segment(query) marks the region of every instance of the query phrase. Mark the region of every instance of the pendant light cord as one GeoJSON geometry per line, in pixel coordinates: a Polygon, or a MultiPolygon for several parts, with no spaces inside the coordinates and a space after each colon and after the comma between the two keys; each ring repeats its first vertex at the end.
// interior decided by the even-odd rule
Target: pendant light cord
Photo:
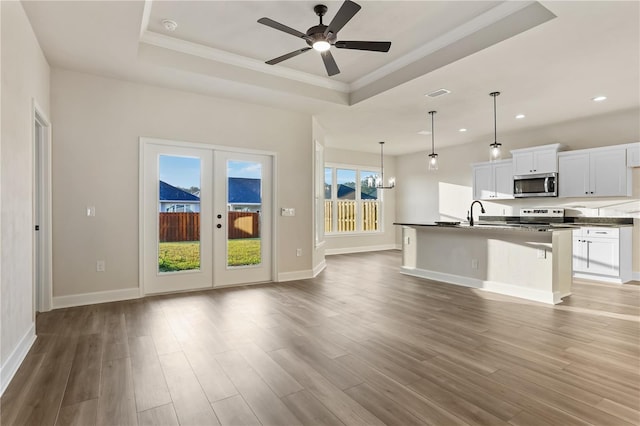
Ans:
{"type": "Polygon", "coordinates": [[[432,155],[435,154],[434,149],[434,117],[435,111],[432,111],[430,112],[432,124],[432,155]]]}
{"type": "Polygon", "coordinates": [[[500,92],[493,92],[489,95],[493,97],[494,109],[494,142],[492,145],[498,146],[497,139],[497,117],[496,98],[499,94],[500,96],[500,92]]]}
{"type": "Polygon", "coordinates": [[[381,159],[381,181],[380,186],[384,186],[384,167],[383,152],[383,148],[384,142],[380,141],[382,142],[379,142],[381,147],[381,155],[380,153],[381,159]]]}

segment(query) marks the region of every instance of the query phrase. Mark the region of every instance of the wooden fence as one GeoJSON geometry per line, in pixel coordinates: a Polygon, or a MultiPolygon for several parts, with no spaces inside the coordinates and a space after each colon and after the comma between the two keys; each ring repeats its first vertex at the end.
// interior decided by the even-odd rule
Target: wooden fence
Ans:
{"type": "Polygon", "coordinates": [[[327,200],[324,207],[324,220],[326,233],[334,232],[332,224],[333,220],[333,209],[335,204],[337,210],[336,227],[335,232],[351,232],[358,230],[367,231],[374,231],[379,230],[379,201],[360,201],[360,219],[357,221],[356,211],[358,204],[355,200],[340,200],[335,203],[331,201],[327,200]],[[360,224],[360,230],[357,226],[358,221],[360,224]]]}
{"type": "Polygon", "coordinates": [[[231,239],[254,238],[260,238],[259,220],[259,213],[249,212],[238,212],[232,211],[228,213],[228,238],[231,239]]]}
{"type": "MultiPolygon", "coordinates": [[[[159,214],[159,236],[160,242],[200,241],[200,213],[167,213],[163,212],[159,214]]],[[[228,239],[255,238],[260,238],[259,219],[259,213],[247,212],[228,212],[228,239]]]]}
{"type": "Polygon", "coordinates": [[[159,215],[159,242],[200,241],[200,213],[167,213],[161,212],[159,215]]]}

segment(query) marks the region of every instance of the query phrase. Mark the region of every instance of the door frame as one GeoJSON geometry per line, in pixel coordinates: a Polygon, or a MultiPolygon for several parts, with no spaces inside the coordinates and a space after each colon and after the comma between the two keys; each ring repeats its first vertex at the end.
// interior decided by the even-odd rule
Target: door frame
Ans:
{"type": "Polygon", "coordinates": [[[35,319],[35,312],[46,312],[51,310],[52,306],[52,175],[51,152],[51,123],[47,116],[36,100],[32,98],[32,146],[33,150],[32,157],[32,227],[39,223],[39,240],[33,227],[32,248],[33,269],[32,273],[33,287],[33,314],[35,319]],[[36,124],[43,129],[39,136],[36,132],[36,124]],[[39,196],[40,212],[36,208],[36,200],[39,196]],[[39,287],[37,277],[39,276],[41,281],[39,287]],[[41,301],[37,307],[37,300],[41,301]],[[38,186],[41,190],[38,195],[38,186]]]}
{"type": "MultiPolygon", "coordinates": [[[[143,200],[145,177],[146,171],[144,161],[144,151],[147,144],[161,145],[177,147],[192,148],[214,151],[221,151],[270,156],[272,163],[272,169],[271,220],[271,276],[270,281],[275,282],[278,275],[277,262],[278,257],[276,249],[278,240],[277,223],[277,209],[276,200],[278,199],[277,182],[277,153],[273,151],[260,150],[205,143],[147,137],[141,136],[139,139],[139,206],[138,210],[139,216],[138,226],[139,230],[139,258],[138,262],[139,272],[139,294],[141,298],[146,295],[144,287],[144,261],[145,257],[144,242],[144,198],[143,200]]],[[[251,283],[243,283],[217,286],[213,286],[213,281],[211,289],[229,287],[251,285],[251,283]]]]}

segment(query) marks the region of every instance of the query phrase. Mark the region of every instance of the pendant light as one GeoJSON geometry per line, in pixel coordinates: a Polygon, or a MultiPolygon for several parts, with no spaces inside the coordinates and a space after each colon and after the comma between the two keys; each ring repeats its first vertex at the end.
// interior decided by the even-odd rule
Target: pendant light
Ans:
{"type": "Polygon", "coordinates": [[[380,170],[381,170],[380,177],[376,179],[374,184],[373,178],[368,180],[368,186],[377,188],[378,189],[391,189],[395,187],[395,178],[390,178],[388,186],[384,186],[384,163],[383,146],[385,142],[379,142],[380,146],[380,165],[381,163],[380,170]]]}
{"type": "Polygon", "coordinates": [[[500,95],[500,92],[491,92],[489,95],[493,97],[494,111],[494,142],[488,146],[490,146],[490,160],[492,161],[501,160],[501,144],[497,142],[497,122],[496,115],[497,117],[496,110],[496,97],[500,95]]]}
{"type": "Polygon", "coordinates": [[[438,171],[438,154],[435,153],[434,148],[434,116],[436,113],[436,111],[428,111],[431,116],[431,126],[432,152],[428,156],[430,157],[428,165],[428,171],[438,171]]]}

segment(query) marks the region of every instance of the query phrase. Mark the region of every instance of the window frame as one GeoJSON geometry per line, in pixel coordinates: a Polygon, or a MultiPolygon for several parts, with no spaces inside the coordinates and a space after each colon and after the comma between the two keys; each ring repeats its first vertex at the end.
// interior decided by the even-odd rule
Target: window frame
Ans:
{"type": "Polygon", "coordinates": [[[378,229],[371,231],[362,230],[363,226],[362,217],[362,205],[361,190],[362,172],[374,172],[379,176],[381,172],[379,166],[359,165],[340,163],[325,163],[323,168],[323,201],[331,201],[332,207],[331,231],[325,231],[325,236],[330,237],[376,235],[384,233],[384,191],[378,189],[377,193],[378,211],[378,229]],[[334,207],[340,201],[337,197],[338,186],[337,183],[337,169],[351,170],[356,172],[356,184],[355,193],[356,213],[356,230],[343,232],[337,231],[338,221],[338,209],[334,207]],[[324,186],[326,182],[324,178],[326,175],[324,172],[326,168],[332,168],[331,179],[331,198],[324,198],[324,186]]]}

